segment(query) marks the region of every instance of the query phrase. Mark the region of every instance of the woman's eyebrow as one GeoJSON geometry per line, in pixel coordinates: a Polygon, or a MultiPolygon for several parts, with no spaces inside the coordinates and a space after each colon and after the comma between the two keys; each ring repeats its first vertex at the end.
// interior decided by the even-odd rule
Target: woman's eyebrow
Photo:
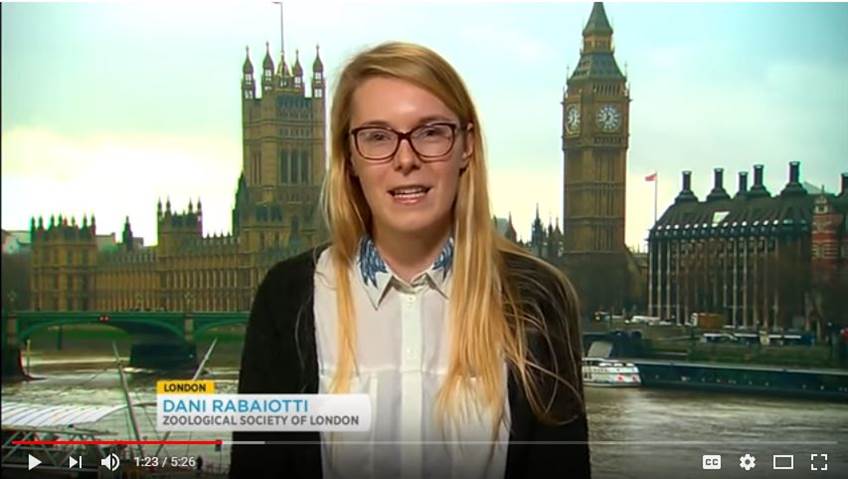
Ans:
{"type": "MultiPolygon", "coordinates": [[[[445,115],[436,114],[426,116],[419,119],[415,122],[415,127],[421,126],[429,123],[442,121],[447,122],[454,122],[458,121],[445,115]]],[[[389,122],[382,120],[371,120],[362,123],[352,128],[369,127],[379,127],[394,128],[389,122]]]]}
{"type": "Polygon", "coordinates": [[[457,121],[444,115],[435,115],[430,115],[422,118],[418,120],[417,125],[420,125],[432,122],[441,121],[454,122],[452,121],[457,121]]]}
{"type": "Polygon", "coordinates": [[[388,122],[381,120],[370,120],[372,121],[367,121],[360,124],[356,127],[353,128],[366,127],[387,127],[391,128],[391,126],[388,122]]]}

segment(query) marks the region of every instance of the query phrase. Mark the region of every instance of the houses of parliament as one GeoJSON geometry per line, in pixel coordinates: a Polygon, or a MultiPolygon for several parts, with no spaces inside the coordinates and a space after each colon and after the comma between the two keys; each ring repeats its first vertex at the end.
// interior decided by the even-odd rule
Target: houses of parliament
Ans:
{"type": "Polygon", "coordinates": [[[273,263],[323,242],[328,235],[317,206],[325,172],[326,84],[323,66],[317,46],[308,86],[298,53],[290,67],[283,54],[275,66],[268,44],[257,84],[249,51],[243,64],[241,86],[243,154],[242,173],[238,179],[232,216],[232,234],[220,236],[203,236],[203,206],[200,200],[181,209],[167,201],[156,204],[157,246],[145,247],[133,234],[128,217],[124,226],[121,241],[104,247],[104,236],[98,235],[95,217],[81,219],[81,224],[61,216],[51,217],[46,225],[43,218],[32,219],[30,226],[31,247],[30,308],[38,310],[143,310],[212,311],[249,310],[256,287],[273,263]]]}
{"type": "MultiPolygon", "coordinates": [[[[40,310],[109,310],[224,311],[249,309],[255,290],[267,270],[276,262],[325,241],[329,237],[317,205],[325,172],[326,84],[323,65],[317,47],[308,86],[298,54],[290,69],[283,54],[276,66],[267,45],[258,83],[248,51],[243,65],[241,85],[243,157],[232,214],[232,233],[224,236],[203,236],[203,204],[191,202],[181,209],[167,201],[156,205],[158,245],[146,248],[134,235],[127,217],[119,243],[97,234],[95,218],[83,218],[80,224],[62,217],[31,219],[30,232],[32,252],[30,280],[30,308],[40,310]]],[[[563,99],[562,147],[564,155],[564,195],[563,228],[543,225],[537,213],[526,248],[560,266],[567,257],[573,268],[587,262],[591,271],[597,261],[620,261],[627,253],[624,241],[624,211],[626,158],[629,124],[629,89],[613,55],[612,30],[601,2],[595,4],[584,29],[579,65],[570,76],[563,99]]],[[[501,232],[518,243],[513,224],[500,220],[501,232]]]]}
{"type": "MultiPolygon", "coordinates": [[[[584,312],[636,310],[681,323],[693,312],[722,313],[732,325],[773,327],[794,324],[802,317],[809,324],[814,312],[822,319],[832,311],[844,311],[844,288],[848,281],[848,174],[843,174],[840,194],[816,192],[799,182],[799,163],[791,164],[790,181],[779,195],[770,196],[762,183],[762,165],[755,166],[755,187],[747,190],[747,172],[740,172],[740,191],[731,200],[718,173],[715,189],[700,202],[689,189],[689,172],[684,172],[683,190],[648,232],[648,254],[638,257],[625,246],[625,194],[630,123],[630,87],[614,56],[613,31],[602,3],[595,3],[583,30],[578,66],[569,74],[561,100],[561,130],[563,198],[562,223],[544,225],[537,211],[528,242],[518,238],[511,220],[494,219],[499,232],[566,272],[579,292],[584,312]]],[[[326,86],[323,66],[317,48],[308,86],[297,54],[290,69],[283,54],[276,66],[267,46],[258,82],[248,52],[241,79],[243,162],[232,212],[232,235],[203,236],[203,208],[199,200],[179,210],[168,201],[156,205],[158,245],[145,248],[126,220],[120,242],[104,245],[93,218],[83,218],[81,225],[61,217],[30,221],[31,257],[29,308],[43,310],[117,310],[216,311],[249,310],[255,290],[268,269],[278,261],[326,241],[329,235],[317,205],[325,172],[326,86]]]]}

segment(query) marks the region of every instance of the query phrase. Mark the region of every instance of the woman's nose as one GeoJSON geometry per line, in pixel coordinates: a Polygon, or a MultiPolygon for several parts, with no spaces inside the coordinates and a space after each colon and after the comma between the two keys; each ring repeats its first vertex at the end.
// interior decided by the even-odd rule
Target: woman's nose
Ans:
{"type": "Polygon", "coordinates": [[[400,142],[398,149],[393,159],[395,169],[405,172],[409,171],[420,166],[421,161],[417,154],[412,147],[409,138],[403,138],[400,142]]]}

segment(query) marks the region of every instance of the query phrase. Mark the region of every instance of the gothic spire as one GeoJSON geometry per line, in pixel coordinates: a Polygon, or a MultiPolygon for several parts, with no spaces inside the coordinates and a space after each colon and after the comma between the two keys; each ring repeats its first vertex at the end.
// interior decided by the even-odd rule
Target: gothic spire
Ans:
{"type": "Polygon", "coordinates": [[[285,57],[284,53],[281,53],[280,62],[278,66],[277,74],[282,78],[287,78],[291,76],[287,62],[285,61],[285,57]]]}
{"type": "Polygon", "coordinates": [[[266,42],[266,54],[263,61],[263,69],[267,72],[273,72],[274,68],[273,60],[272,60],[270,52],[270,47],[268,42],[266,42]]]}
{"type": "Polygon", "coordinates": [[[314,73],[323,72],[323,65],[322,61],[320,57],[320,46],[316,44],[316,54],[315,59],[313,63],[313,71],[314,73]]]}
{"type": "Polygon", "coordinates": [[[588,21],[583,31],[584,36],[593,34],[598,35],[611,35],[613,32],[612,28],[609,22],[602,2],[594,2],[593,8],[588,21]]]}
{"type": "Polygon", "coordinates": [[[296,57],[295,64],[294,64],[292,72],[293,76],[298,77],[302,77],[303,75],[303,70],[299,60],[299,50],[296,50],[296,57]]]}
{"type": "Polygon", "coordinates": [[[577,66],[569,77],[569,84],[572,80],[583,79],[620,80],[626,79],[617,64],[613,54],[613,31],[601,2],[596,2],[593,6],[591,13],[583,32],[583,46],[580,59],[577,66]]]}
{"type": "Polygon", "coordinates": [[[248,46],[245,47],[246,53],[246,55],[245,60],[243,66],[243,73],[246,74],[252,75],[254,71],[252,63],[250,59],[249,48],[248,46]]]}

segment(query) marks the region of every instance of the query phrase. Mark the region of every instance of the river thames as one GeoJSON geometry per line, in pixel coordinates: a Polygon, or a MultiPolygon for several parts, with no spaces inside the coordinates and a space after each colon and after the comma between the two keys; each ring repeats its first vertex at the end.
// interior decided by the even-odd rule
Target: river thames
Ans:
{"type": "MultiPolygon", "coordinates": [[[[637,479],[652,477],[848,477],[848,404],[832,402],[731,394],[637,388],[608,388],[586,387],[594,478],[637,479]],[[702,470],[703,455],[721,455],[721,470],[702,470]],[[793,457],[793,470],[773,470],[774,455],[793,457]],[[740,458],[746,454],[755,457],[755,467],[748,471],[740,468],[740,458]]],[[[41,379],[2,386],[2,400],[40,404],[123,404],[123,395],[113,357],[104,349],[95,353],[67,350],[62,353],[33,353],[30,359],[30,374],[41,379]]],[[[215,379],[217,393],[235,393],[237,385],[238,346],[225,345],[214,355],[204,379],[215,379]]],[[[204,463],[226,468],[230,447],[225,444],[218,452],[211,446],[170,446],[159,454],[203,456],[204,463]]],[[[135,404],[155,401],[155,381],[163,376],[137,370],[127,375],[135,404]]],[[[130,427],[125,414],[116,413],[99,422],[94,429],[115,432],[114,438],[131,438],[130,427]]],[[[155,407],[139,408],[138,419],[142,437],[148,439],[162,438],[155,431],[155,407]]],[[[229,439],[228,435],[205,432],[173,433],[169,439],[229,439]]]]}

